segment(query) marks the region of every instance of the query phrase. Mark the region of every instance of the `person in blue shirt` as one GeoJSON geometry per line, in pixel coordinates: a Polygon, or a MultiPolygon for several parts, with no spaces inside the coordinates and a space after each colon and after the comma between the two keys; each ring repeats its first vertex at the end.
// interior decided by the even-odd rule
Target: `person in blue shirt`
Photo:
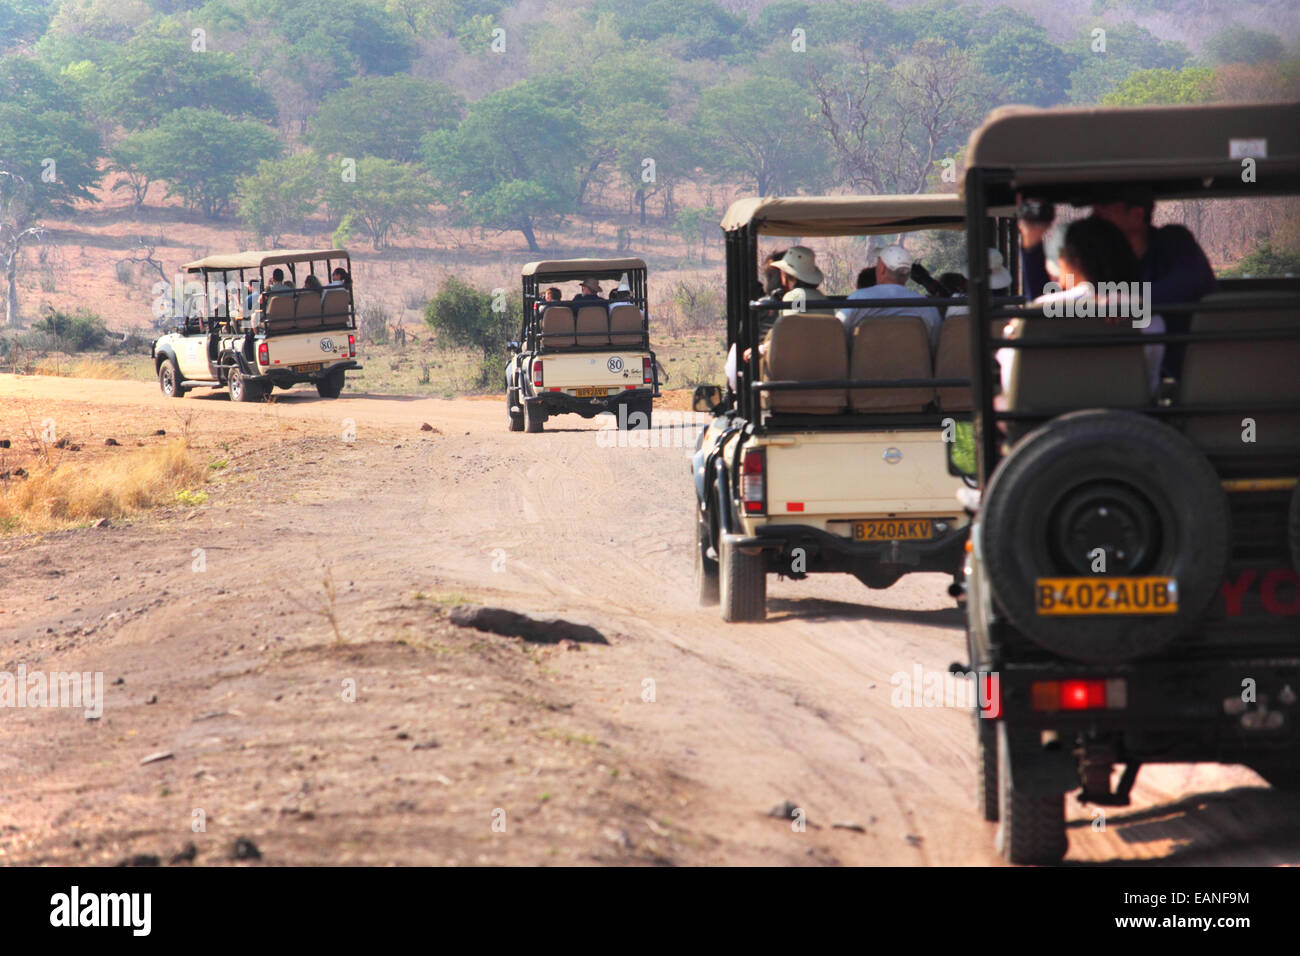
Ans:
{"type": "MultiPolygon", "coordinates": [[[[905,286],[911,274],[913,259],[910,253],[900,245],[890,245],[880,250],[875,262],[875,284],[857,289],[846,297],[853,302],[886,299],[924,299],[924,295],[905,286]]],[[[932,351],[936,347],[942,319],[937,309],[931,306],[902,306],[891,306],[843,308],[836,313],[843,323],[849,336],[859,323],[872,317],[899,315],[918,315],[926,326],[932,351]]]]}

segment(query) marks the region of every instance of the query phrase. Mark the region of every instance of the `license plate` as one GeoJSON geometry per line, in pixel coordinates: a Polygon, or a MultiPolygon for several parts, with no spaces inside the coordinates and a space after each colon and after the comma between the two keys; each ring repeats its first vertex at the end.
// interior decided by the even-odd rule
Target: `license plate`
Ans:
{"type": "Polygon", "coordinates": [[[1104,615],[1173,614],[1178,612],[1177,585],[1173,577],[1150,576],[1146,577],[1052,578],[1037,578],[1035,586],[1035,603],[1038,615],[1104,615]]]}
{"type": "Polygon", "coordinates": [[[290,367],[294,370],[293,371],[302,373],[320,371],[323,367],[323,363],[316,362],[314,363],[297,364],[290,367]]]}
{"type": "Polygon", "coordinates": [[[574,395],[577,397],[604,397],[607,393],[607,389],[603,387],[582,387],[574,389],[574,395]]]}
{"type": "Polygon", "coordinates": [[[928,519],[874,519],[853,522],[853,539],[859,541],[894,540],[926,540],[932,537],[932,521],[928,519]]]}

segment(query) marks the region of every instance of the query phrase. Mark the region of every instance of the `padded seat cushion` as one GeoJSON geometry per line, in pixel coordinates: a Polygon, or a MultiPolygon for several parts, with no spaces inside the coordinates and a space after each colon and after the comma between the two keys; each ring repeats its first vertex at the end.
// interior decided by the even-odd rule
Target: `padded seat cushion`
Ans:
{"type": "MultiPolygon", "coordinates": [[[[856,379],[931,379],[931,355],[927,328],[919,316],[905,315],[897,316],[866,317],[853,329],[849,377],[856,379]]],[[[860,412],[920,412],[935,399],[933,386],[889,388],[853,389],[849,393],[852,410],[860,412]]]]}
{"type": "MultiPolygon", "coordinates": [[[[848,358],[844,326],[835,315],[808,313],[804,314],[786,314],[777,320],[768,338],[768,350],[762,361],[761,374],[764,380],[841,380],[848,377],[848,358]]],[[[765,392],[762,404],[775,413],[811,413],[832,414],[842,412],[847,406],[847,391],[842,389],[765,392]]]]}

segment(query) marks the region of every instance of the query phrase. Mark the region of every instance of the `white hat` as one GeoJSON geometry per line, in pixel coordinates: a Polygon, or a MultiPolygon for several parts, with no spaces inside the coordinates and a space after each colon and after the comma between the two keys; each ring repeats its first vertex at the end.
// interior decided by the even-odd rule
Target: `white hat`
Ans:
{"type": "Polygon", "coordinates": [[[1005,289],[1010,287],[1012,280],[1010,272],[1006,269],[1003,256],[999,250],[991,247],[988,251],[989,283],[990,289],[1005,289]]]}
{"type": "Polygon", "coordinates": [[[900,245],[894,244],[882,248],[879,252],[879,260],[884,262],[887,268],[894,272],[911,269],[913,261],[912,255],[900,245]]]}
{"type": "Polygon", "coordinates": [[[815,253],[810,249],[803,246],[793,246],[788,249],[782,259],[773,262],[772,266],[802,282],[815,286],[821,284],[825,276],[815,263],[815,253]]]}

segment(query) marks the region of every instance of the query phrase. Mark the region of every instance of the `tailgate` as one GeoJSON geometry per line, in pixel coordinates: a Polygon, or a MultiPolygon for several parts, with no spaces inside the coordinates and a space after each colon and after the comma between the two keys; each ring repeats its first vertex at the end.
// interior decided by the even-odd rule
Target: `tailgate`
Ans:
{"type": "Polygon", "coordinates": [[[959,510],[955,495],[962,481],[947,472],[947,447],[939,430],[851,433],[850,435],[804,434],[793,436],[771,436],[757,443],[767,449],[767,486],[768,514],[773,517],[797,514],[857,516],[885,515],[905,513],[951,515],[959,510]]]}
{"type": "Polygon", "coordinates": [[[540,357],[543,364],[543,387],[547,389],[559,388],[564,389],[601,386],[623,390],[630,386],[641,388],[652,387],[643,382],[644,360],[649,360],[649,352],[633,350],[629,351],[613,350],[607,352],[560,354],[551,353],[540,357]]]}
{"type": "Polygon", "coordinates": [[[335,362],[348,358],[348,329],[337,331],[267,337],[270,368],[320,363],[327,366],[335,362]]]}

